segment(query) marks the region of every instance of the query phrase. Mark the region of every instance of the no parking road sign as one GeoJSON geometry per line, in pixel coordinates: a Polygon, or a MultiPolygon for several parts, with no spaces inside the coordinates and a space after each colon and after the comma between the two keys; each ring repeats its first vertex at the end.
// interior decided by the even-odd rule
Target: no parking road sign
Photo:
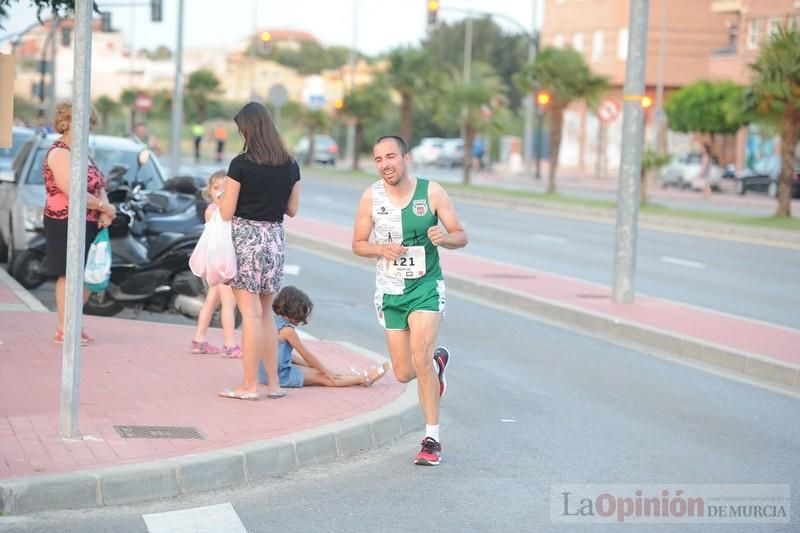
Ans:
{"type": "Polygon", "coordinates": [[[604,124],[608,124],[616,120],[620,114],[621,108],[620,104],[615,100],[611,98],[605,98],[599,105],[596,113],[599,120],[604,124]]]}

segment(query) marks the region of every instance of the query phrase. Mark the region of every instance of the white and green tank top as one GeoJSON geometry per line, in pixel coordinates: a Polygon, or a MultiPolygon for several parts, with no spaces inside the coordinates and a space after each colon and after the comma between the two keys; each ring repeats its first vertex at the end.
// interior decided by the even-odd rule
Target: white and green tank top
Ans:
{"type": "Polygon", "coordinates": [[[376,181],[372,186],[372,210],[373,228],[377,244],[394,242],[408,248],[407,252],[395,261],[389,261],[382,257],[377,258],[376,287],[385,294],[404,294],[421,283],[443,280],[438,253],[438,248],[432,244],[426,232],[429,228],[438,224],[438,219],[431,211],[428,200],[428,191],[429,181],[418,178],[412,198],[404,208],[395,207],[391,202],[385,190],[383,180],[376,181]]]}

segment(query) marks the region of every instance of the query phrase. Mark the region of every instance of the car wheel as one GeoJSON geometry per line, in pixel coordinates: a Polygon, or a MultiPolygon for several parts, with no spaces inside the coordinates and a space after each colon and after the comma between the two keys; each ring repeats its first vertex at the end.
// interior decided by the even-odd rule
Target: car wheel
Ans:
{"type": "Polygon", "coordinates": [[[736,193],[740,195],[745,195],[747,191],[744,182],[744,181],[745,180],[739,179],[736,184],[736,193]]]}
{"type": "Polygon", "coordinates": [[[100,292],[92,292],[88,300],[83,308],[85,314],[97,316],[114,316],[120,313],[124,307],[123,305],[111,299],[106,293],[106,291],[100,292]]]}
{"type": "Polygon", "coordinates": [[[25,250],[19,256],[15,258],[11,267],[11,274],[25,289],[34,289],[42,285],[47,279],[44,269],[45,263],[45,255],[39,252],[31,250],[25,250]]]}
{"type": "Polygon", "coordinates": [[[773,197],[773,198],[777,197],[778,190],[777,183],[775,182],[771,182],[768,187],[767,192],[768,196],[773,197]]]}

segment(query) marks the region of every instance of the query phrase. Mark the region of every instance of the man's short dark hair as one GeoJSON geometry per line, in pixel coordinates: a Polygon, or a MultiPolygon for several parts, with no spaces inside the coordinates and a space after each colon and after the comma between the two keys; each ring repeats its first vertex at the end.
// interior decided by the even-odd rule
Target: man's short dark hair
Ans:
{"type": "Polygon", "coordinates": [[[374,146],[375,146],[385,140],[394,140],[398,146],[400,150],[401,155],[403,156],[409,153],[408,146],[406,142],[402,137],[395,135],[386,135],[380,137],[375,141],[374,146]]]}

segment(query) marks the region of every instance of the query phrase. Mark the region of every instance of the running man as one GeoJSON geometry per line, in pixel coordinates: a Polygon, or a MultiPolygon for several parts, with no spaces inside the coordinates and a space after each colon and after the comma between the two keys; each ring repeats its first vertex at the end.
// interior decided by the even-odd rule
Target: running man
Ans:
{"type": "Polygon", "coordinates": [[[439,403],[446,390],[445,370],[450,357],[448,349],[434,346],[445,305],[445,288],[437,248],[457,249],[467,245],[467,236],[444,189],[437,183],[407,175],[411,158],[407,144],[400,136],[385,136],[378,139],[373,148],[374,161],[382,178],[363,191],[355,221],[352,249],[357,256],[377,258],[375,305],[379,322],[384,327],[395,376],[401,382],[406,383],[417,377],[419,398],[426,424],[425,436],[414,463],[421,465],[439,465],[441,453],[439,430],[439,403]],[[374,231],[375,239],[371,242],[370,237],[374,231]],[[438,226],[440,221],[445,231],[438,226]]]}

